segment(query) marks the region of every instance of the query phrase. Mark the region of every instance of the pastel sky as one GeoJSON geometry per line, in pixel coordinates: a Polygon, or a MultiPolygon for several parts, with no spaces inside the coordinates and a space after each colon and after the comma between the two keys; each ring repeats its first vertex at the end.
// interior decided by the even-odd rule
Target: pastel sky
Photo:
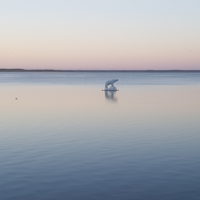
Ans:
{"type": "Polygon", "coordinates": [[[0,0],[0,68],[22,68],[33,69],[37,68],[62,69],[200,69],[200,0],[0,0]]]}

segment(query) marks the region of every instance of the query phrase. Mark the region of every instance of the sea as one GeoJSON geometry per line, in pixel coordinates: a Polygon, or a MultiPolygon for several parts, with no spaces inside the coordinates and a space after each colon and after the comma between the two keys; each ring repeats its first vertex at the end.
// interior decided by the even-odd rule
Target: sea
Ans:
{"type": "Polygon", "coordinates": [[[0,72],[0,200],[200,200],[200,72],[179,72],[173,71],[165,72],[107,71],[37,72],[0,72]],[[103,92],[105,82],[111,79],[120,79],[114,84],[118,88],[117,92],[103,92]]]}

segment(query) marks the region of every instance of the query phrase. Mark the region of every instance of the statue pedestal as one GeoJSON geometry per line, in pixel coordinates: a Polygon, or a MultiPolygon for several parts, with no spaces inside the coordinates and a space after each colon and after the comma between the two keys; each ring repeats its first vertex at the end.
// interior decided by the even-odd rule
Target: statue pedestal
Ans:
{"type": "Polygon", "coordinates": [[[118,91],[118,90],[115,86],[111,86],[109,87],[104,89],[104,91],[118,91]]]}

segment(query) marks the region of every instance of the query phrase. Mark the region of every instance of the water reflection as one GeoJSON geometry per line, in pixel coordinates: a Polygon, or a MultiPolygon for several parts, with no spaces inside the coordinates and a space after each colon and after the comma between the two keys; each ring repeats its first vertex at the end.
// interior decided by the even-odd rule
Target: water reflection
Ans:
{"type": "Polygon", "coordinates": [[[28,199],[60,199],[64,197],[75,200],[80,198],[85,199],[98,199],[129,199],[133,196],[137,199],[160,199],[164,196],[168,199],[188,199],[193,200],[199,198],[200,175],[199,171],[200,165],[199,153],[200,129],[199,119],[200,113],[200,86],[148,86],[137,85],[129,86],[123,86],[119,93],[108,91],[104,93],[99,91],[100,85],[83,86],[79,85],[47,85],[43,84],[33,85],[29,84],[19,85],[6,85],[0,84],[1,97],[0,104],[0,160],[1,164],[0,177],[0,187],[1,199],[26,199],[25,197],[34,196],[28,199]],[[180,190],[187,186],[188,195],[183,197],[180,190]],[[39,198],[36,191],[40,191],[39,198]],[[16,96],[19,101],[14,101],[16,96]]]}
{"type": "Polygon", "coordinates": [[[105,96],[106,100],[113,102],[117,102],[118,100],[116,96],[116,92],[118,91],[103,91],[105,92],[105,96]]]}

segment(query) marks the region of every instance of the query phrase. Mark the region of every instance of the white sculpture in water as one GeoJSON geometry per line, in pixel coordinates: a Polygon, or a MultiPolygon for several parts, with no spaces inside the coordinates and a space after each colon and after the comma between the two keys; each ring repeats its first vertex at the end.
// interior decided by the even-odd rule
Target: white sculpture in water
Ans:
{"type": "Polygon", "coordinates": [[[110,80],[106,81],[105,86],[105,91],[117,91],[118,90],[114,85],[114,83],[118,81],[118,79],[112,79],[114,80],[110,80]]]}

